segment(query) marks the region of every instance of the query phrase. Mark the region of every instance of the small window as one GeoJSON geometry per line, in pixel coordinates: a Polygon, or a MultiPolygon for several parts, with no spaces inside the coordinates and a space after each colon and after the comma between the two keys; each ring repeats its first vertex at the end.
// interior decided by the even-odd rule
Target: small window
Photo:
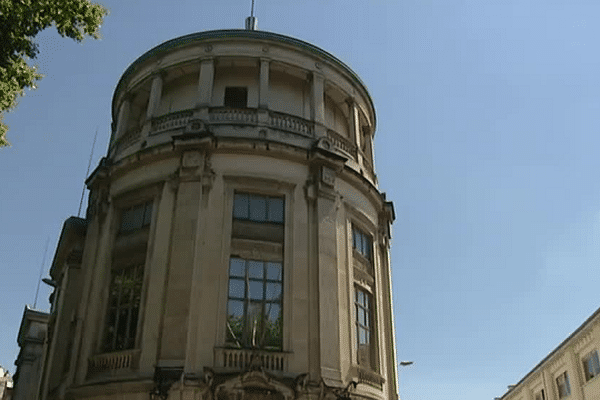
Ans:
{"type": "Polygon", "coordinates": [[[542,388],[540,391],[535,394],[535,400],[545,400],[545,396],[544,391],[542,388]]]}
{"type": "Polygon", "coordinates": [[[130,232],[138,230],[142,228],[150,225],[152,214],[152,200],[142,204],[139,204],[124,210],[121,217],[120,232],[130,232]]]}
{"type": "Polygon", "coordinates": [[[353,247],[357,252],[370,261],[372,260],[372,241],[370,236],[363,232],[359,229],[353,225],[352,229],[353,237],[353,247]]]}
{"type": "Polygon", "coordinates": [[[266,222],[283,224],[284,220],[284,202],[283,198],[258,195],[246,193],[236,193],[234,197],[234,219],[245,220],[249,220],[255,222],[266,222]]]}
{"type": "Polygon", "coordinates": [[[594,350],[589,353],[582,359],[585,376],[585,380],[588,381],[600,374],[600,366],[598,354],[598,350],[594,350]]]}
{"type": "Polygon", "coordinates": [[[224,104],[225,107],[236,108],[247,108],[247,87],[225,87],[224,104]]]}
{"type": "Polygon", "coordinates": [[[559,399],[565,398],[565,397],[569,396],[571,392],[570,387],[568,375],[566,371],[565,371],[556,378],[557,388],[558,389],[559,399]]]}

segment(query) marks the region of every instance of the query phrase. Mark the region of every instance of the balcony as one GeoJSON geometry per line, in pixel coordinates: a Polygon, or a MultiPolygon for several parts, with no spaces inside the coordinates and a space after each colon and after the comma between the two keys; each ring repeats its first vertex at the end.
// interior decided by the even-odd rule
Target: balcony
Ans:
{"type": "Polygon", "coordinates": [[[215,366],[235,370],[242,370],[250,368],[250,366],[258,366],[270,371],[283,372],[287,369],[287,353],[281,352],[274,352],[261,350],[245,349],[215,348],[215,366]]]}
{"type": "Polygon", "coordinates": [[[88,358],[88,366],[87,377],[91,378],[100,374],[109,372],[113,374],[131,371],[137,369],[139,364],[140,352],[139,348],[138,349],[130,350],[101,354],[88,358]]]}

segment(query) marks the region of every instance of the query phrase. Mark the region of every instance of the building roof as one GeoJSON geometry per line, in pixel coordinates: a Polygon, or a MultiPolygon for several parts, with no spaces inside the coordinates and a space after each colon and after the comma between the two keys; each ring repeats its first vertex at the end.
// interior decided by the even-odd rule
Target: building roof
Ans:
{"type": "Polygon", "coordinates": [[[149,50],[136,59],[125,71],[122,75],[115,89],[113,97],[113,108],[115,103],[117,93],[119,92],[127,79],[142,63],[154,57],[171,50],[206,40],[223,39],[230,39],[234,38],[243,39],[265,40],[276,41],[296,47],[301,48],[307,52],[311,53],[336,65],[347,72],[350,77],[359,85],[364,89],[372,108],[374,108],[374,103],[364,83],[360,78],[352,69],[339,59],[328,52],[310,43],[291,37],[271,32],[257,30],[235,29],[217,30],[198,32],[175,38],[167,41],[149,50]]]}
{"type": "Polygon", "coordinates": [[[564,340],[542,360],[529,372],[517,383],[509,386],[509,390],[505,394],[500,397],[500,399],[503,399],[514,391],[514,390],[539,369],[543,366],[542,365],[552,358],[556,354],[572,339],[576,336],[584,329],[592,323],[597,317],[600,318],[600,308],[599,308],[589,317],[572,333],[564,340]]]}

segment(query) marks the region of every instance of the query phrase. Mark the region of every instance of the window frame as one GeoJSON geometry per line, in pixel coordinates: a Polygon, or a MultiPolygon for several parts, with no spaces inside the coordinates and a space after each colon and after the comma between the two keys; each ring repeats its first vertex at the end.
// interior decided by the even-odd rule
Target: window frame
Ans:
{"type": "Polygon", "coordinates": [[[283,298],[284,294],[283,285],[284,274],[282,261],[272,261],[248,259],[238,257],[231,255],[230,260],[229,269],[227,311],[227,330],[225,343],[228,345],[237,345],[237,348],[248,349],[256,348],[266,350],[273,350],[280,351],[283,346],[283,298]],[[279,323],[279,333],[278,344],[264,344],[266,330],[265,324],[268,320],[268,315],[273,305],[279,305],[279,315],[276,322],[279,323]],[[241,318],[242,324],[239,341],[235,336],[233,329],[230,324],[230,301],[243,302],[243,309],[241,318]],[[255,343],[255,339],[254,334],[249,331],[248,323],[250,316],[250,304],[260,304],[259,329],[258,335],[262,343],[255,343]],[[232,281],[243,282],[244,288],[244,292],[243,296],[232,296],[232,281]],[[261,299],[253,297],[250,287],[252,282],[261,282],[261,299]],[[278,264],[279,270],[278,279],[269,278],[269,264],[278,264]],[[253,263],[262,263],[261,277],[252,276],[251,269],[253,263]],[[234,266],[233,263],[235,259],[244,263],[243,270],[243,275],[233,273],[234,266]],[[279,285],[279,291],[278,296],[272,298],[268,297],[268,285],[270,284],[275,286],[279,285]]]}
{"type": "Polygon", "coordinates": [[[534,393],[534,400],[546,400],[545,398],[545,394],[544,389],[540,389],[540,390],[534,393]]]}
{"type": "Polygon", "coordinates": [[[555,379],[556,384],[557,388],[558,398],[561,399],[565,398],[571,395],[571,391],[568,373],[565,369],[565,371],[558,375],[555,379]]]}
{"type": "Polygon", "coordinates": [[[590,351],[581,359],[582,363],[583,370],[585,382],[588,382],[593,379],[600,375],[600,360],[597,348],[590,351]],[[587,367],[590,367],[589,361],[592,361],[593,365],[591,367],[596,370],[592,371],[587,367]]]}
{"type": "Polygon", "coordinates": [[[138,190],[134,193],[125,194],[114,199],[114,203],[111,232],[112,239],[110,254],[110,265],[104,287],[105,298],[100,328],[98,330],[98,354],[138,349],[142,331],[145,308],[148,275],[146,269],[153,237],[152,233],[158,212],[158,196],[160,192],[158,185],[138,190]],[[137,307],[137,320],[133,327],[132,345],[126,348],[120,349],[106,345],[109,326],[111,292],[115,274],[132,268],[140,268],[139,285],[139,303],[137,307]],[[145,217],[141,226],[133,230],[121,230],[124,213],[139,206],[144,206],[144,212],[149,211],[149,219],[146,224],[145,217]]]}
{"type": "Polygon", "coordinates": [[[218,329],[218,345],[231,349],[231,344],[227,339],[229,271],[230,257],[282,262],[282,274],[281,335],[281,349],[265,349],[271,351],[285,352],[289,346],[290,333],[287,329],[291,324],[291,311],[294,299],[290,295],[290,280],[293,273],[288,270],[289,266],[293,264],[294,258],[291,249],[294,220],[292,213],[297,184],[268,178],[244,175],[224,175],[224,191],[225,207],[223,207],[223,233],[225,240],[221,261],[223,266],[220,273],[222,277],[222,289],[219,296],[220,312],[220,321],[218,329]],[[253,223],[242,220],[235,220],[233,213],[236,193],[246,193],[275,198],[281,198],[283,202],[283,224],[256,222],[257,226],[262,224],[277,227],[280,231],[276,239],[270,238],[261,238],[257,240],[233,235],[235,222],[253,223]]]}

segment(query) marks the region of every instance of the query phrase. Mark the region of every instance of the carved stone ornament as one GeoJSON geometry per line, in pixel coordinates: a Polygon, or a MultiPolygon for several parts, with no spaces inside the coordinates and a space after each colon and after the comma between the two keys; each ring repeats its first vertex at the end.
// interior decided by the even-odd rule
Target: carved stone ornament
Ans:
{"type": "Polygon", "coordinates": [[[335,183],[336,175],[335,171],[327,166],[323,166],[321,169],[321,182],[326,185],[333,187],[335,183]]]}
{"type": "Polygon", "coordinates": [[[188,151],[183,154],[182,162],[182,166],[185,168],[196,168],[202,166],[204,166],[204,161],[203,154],[197,151],[188,151]]]}

